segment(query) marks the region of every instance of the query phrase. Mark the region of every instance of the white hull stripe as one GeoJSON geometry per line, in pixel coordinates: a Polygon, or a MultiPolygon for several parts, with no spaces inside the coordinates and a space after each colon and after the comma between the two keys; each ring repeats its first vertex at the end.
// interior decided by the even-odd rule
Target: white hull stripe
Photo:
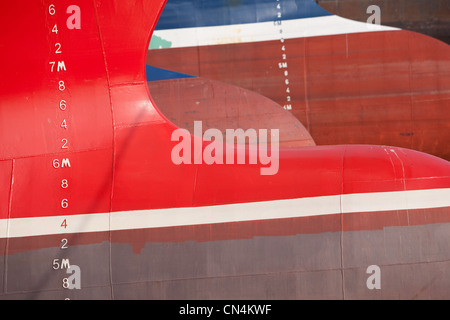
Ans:
{"type": "Polygon", "coordinates": [[[316,197],[236,204],[201,207],[146,210],[64,216],[21,218],[0,220],[0,238],[10,238],[45,235],[111,231],[184,226],[261,220],[316,216],[344,213],[361,212],[370,212],[450,207],[450,189],[432,189],[426,190],[355,194],[316,197]],[[65,219],[68,227],[60,226],[65,219]]]}
{"type": "Polygon", "coordinates": [[[169,43],[168,47],[173,48],[190,47],[212,45],[240,43],[280,40],[282,36],[285,40],[286,39],[355,33],[361,33],[378,31],[401,30],[397,28],[371,24],[351,20],[336,16],[326,16],[320,17],[289,20],[283,20],[281,25],[275,25],[274,22],[267,22],[231,25],[206,27],[186,28],[171,29],[165,30],[155,30],[153,35],[169,43]]]}

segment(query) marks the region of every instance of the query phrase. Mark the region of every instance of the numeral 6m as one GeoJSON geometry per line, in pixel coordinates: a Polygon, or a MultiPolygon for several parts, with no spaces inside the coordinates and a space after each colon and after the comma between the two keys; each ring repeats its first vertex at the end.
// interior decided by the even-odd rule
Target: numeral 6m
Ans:
{"type": "Polygon", "coordinates": [[[62,159],[54,159],[52,163],[52,165],[55,169],[64,168],[70,168],[71,166],[69,158],[64,158],[62,159]]]}

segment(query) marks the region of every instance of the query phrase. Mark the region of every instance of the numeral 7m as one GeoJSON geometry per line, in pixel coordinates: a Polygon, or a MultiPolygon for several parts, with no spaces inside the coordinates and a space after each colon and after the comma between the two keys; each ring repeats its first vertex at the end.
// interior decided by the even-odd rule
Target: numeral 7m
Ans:
{"type": "Polygon", "coordinates": [[[49,65],[51,65],[51,72],[54,72],[55,70],[55,64],[56,66],[56,72],[65,71],[66,71],[65,61],[51,61],[50,60],[49,65]]]}

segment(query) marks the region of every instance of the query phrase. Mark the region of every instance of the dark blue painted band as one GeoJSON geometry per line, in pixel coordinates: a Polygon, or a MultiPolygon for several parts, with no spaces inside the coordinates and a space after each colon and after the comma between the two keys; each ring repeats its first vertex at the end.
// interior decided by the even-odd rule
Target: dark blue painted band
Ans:
{"type": "Polygon", "coordinates": [[[313,0],[168,0],[156,27],[157,30],[195,27],[215,26],[262,22],[306,18],[331,15],[324,10],[313,0]]]}

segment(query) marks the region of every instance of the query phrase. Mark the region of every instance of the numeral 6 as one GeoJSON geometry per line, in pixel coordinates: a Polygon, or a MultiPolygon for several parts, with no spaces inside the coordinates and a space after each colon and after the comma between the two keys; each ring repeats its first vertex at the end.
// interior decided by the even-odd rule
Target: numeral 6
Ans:
{"type": "Polygon", "coordinates": [[[56,5],[51,4],[48,9],[48,11],[50,15],[54,15],[56,13],[55,6],[56,5]]]}

